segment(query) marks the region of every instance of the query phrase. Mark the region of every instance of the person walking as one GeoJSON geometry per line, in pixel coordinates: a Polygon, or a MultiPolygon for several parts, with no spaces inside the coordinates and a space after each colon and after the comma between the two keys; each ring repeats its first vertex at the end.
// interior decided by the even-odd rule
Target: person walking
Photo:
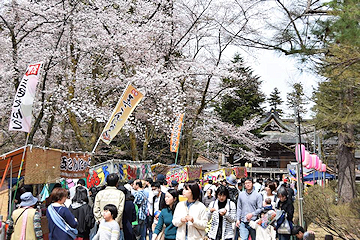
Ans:
{"type": "Polygon", "coordinates": [[[224,186],[220,186],[216,191],[216,197],[217,199],[209,204],[209,209],[208,218],[209,222],[211,218],[211,227],[208,233],[208,237],[213,240],[219,240],[221,239],[226,240],[230,240],[234,238],[234,233],[232,225],[236,220],[236,207],[235,203],[230,200],[228,188],[224,186]]]}
{"type": "Polygon", "coordinates": [[[236,226],[239,227],[240,237],[242,239],[248,239],[249,233],[252,239],[256,239],[256,233],[255,229],[254,229],[249,226],[249,222],[252,220],[256,220],[258,214],[260,214],[262,210],[262,197],[260,193],[254,191],[253,184],[253,179],[249,176],[245,181],[245,190],[240,193],[238,197],[237,208],[237,217],[236,226]]]}
{"type": "Polygon", "coordinates": [[[172,222],[174,226],[178,227],[176,235],[176,240],[198,240],[202,239],[205,235],[205,229],[207,226],[208,219],[207,218],[207,213],[205,205],[199,201],[200,193],[200,189],[198,184],[194,181],[190,181],[184,184],[183,192],[183,196],[187,198],[187,201],[179,202],[176,207],[173,217],[173,221],[172,222]]]}
{"type": "Polygon", "coordinates": [[[102,214],[101,213],[103,208],[108,204],[112,204],[116,206],[117,208],[117,212],[116,223],[117,221],[120,227],[121,227],[122,222],[122,218],[125,200],[125,196],[123,192],[117,189],[116,187],[118,183],[119,179],[118,175],[116,173],[112,173],[107,176],[106,181],[107,185],[106,188],[100,191],[96,194],[93,211],[95,219],[98,225],[103,218],[102,214]]]}
{"type": "Polygon", "coordinates": [[[124,186],[120,186],[119,189],[123,192],[125,196],[125,200],[124,209],[122,220],[122,231],[120,231],[120,233],[123,237],[123,239],[128,240],[133,240],[135,239],[132,224],[132,222],[136,221],[136,213],[135,206],[133,202],[133,196],[132,196],[130,191],[127,190],[124,186]]]}
{"type": "Polygon", "coordinates": [[[140,240],[145,240],[146,238],[146,220],[148,212],[148,206],[147,208],[148,202],[148,200],[143,190],[142,180],[136,180],[134,183],[134,191],[135,189],[134,196],[134,202],[138,207],[138,224],[136,228],[135,234],[138,238],[140,235],[140,240]]]}
{"type": "MultiPolygon", "coordinates": [[[[293,203],[292,199],[288,196],[288,193],[285,187],[280,187],[277,194],[279,201],[276,208],[279,210],[283,210],[286,215],[286,219],[288,220],[290,224],[290,228],[293,221],[294,209],[293,203]]],[[[289,234],[280,234],[277,230],[278,234],[279,240],[289,240],[291,236],[291,228],[289,234]]],[[[276,229],[280,227],[284,220],[284,218],[279,218],[281,219],[277,220],[276,229]]]]}
{"type": "Polygon", "coordinates": [[[174,211],[179,201],[178,198],[178,194],[177,190],[173,189],[169,189],[167,193],[165,195],[166,208],[162,209],[156,226],[152,237],[152,240],[158,240],[159,233],[163,230],[163,225],[165,225],[165,229],[164,233],[165,237],[165,240],[175,240],[176,238],[177,227],[172,223],[174,211]]]}
{"type": "Polygon", "coordinates": [[[49,240],[71,240],[75,239],[78,232],[76,228],[78,223],[73,215],[70,211],[64,204],[68,196],[68,190],[61,188],[56,188],[52,190],[51,197],[53,203],[49,205],[47,209],[46,214],[48,220],[49,234],[49,240]]]}
{"type": "Polygon", "coordinates": [[[206,196],[203,197],[203,201],[202,201],[205,206],[208,207],[210,203],[216,200],[215,196],[213,196],[213,192],[212,192],[213,190],[212,189],[208,189],[206,192],[206,196]]]}
{"type": "Polygon", "coordinates": [[[37,203],[38,199],[33,196],[31,192],[24,192],[20,197],[21,202],[19,203],[20,208],[14,210],[12,214],[12,218],[14,222],[14,230],[11,236],[11,240],[23,240],[27,239],[32,240],[39,239],[37,240],[43,239],[43,236],[41,228],[41,219],[39,214],[34,207],[37,203]]]}
{"type": "Polygon", "coordinates": [[[78,225],[77,228],[78,232],[76,240],[89,240],[90,238],[90,231],[93,227],[95,225],[95,221],[92,209],[88,203],[89,203],[89,199],[87,195],[88,194],[87,190],[83,187],[79,185],[76,189],[74,197],[72,198],[72,202],[69,208],[70,211],[78,221],[78,225]]]}

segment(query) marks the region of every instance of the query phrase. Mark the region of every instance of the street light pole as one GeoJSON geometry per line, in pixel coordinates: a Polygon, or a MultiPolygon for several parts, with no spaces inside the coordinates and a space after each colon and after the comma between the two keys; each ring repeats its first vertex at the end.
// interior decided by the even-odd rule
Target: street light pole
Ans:
{"type": "Polygon", "coordinates": [[[304,227],[303,214],[303,169],[302,162],[301,143],[300,121],[300,115],[298,110],[298,106],[295,106],[295,117],[296,133],[297,131],[296,138],[296,143],[297,149],[299,149],[296,153],[298,157],[299,161],[298,161],[296,166],[297,176],[297,189],[298,189],[297,193],[299,208],[299,225],[303,227],[304,227]]]}

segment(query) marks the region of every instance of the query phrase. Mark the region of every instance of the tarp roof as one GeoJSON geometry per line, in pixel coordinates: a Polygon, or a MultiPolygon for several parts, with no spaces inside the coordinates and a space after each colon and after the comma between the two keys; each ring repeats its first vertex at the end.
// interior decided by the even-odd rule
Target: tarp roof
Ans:
{"type": "MultiPolygon", "coordinates": [[[[4,154],[0,156],[0,178],[2,178],[6,169],[8,163],[12,160],[12,177],[17,177],[20,168],[21,162],[21,161],[25,146],[4,154]]],[[[25,174],[25,161],[21,172],[21,176],[24,176],[25,174]]],[[[5,178],[9,178],[10,176],[10,167],[9,165],[7,173],[5,177],[5,178]]]]}
{"type": "MultiPolygon", "coordinates": [[[[314,173],[312,173],[304,177],[304,181],[312,181],[314,178],[314,173]]],[[[328,173],[325,173],[325,178],[328,179],[335,179],[335,176],[328,173]]],[[[317,170],[315,173],[315,180],[320,180],[320,177],[324,175],[319,174],[319,173],[317,170]]]]}

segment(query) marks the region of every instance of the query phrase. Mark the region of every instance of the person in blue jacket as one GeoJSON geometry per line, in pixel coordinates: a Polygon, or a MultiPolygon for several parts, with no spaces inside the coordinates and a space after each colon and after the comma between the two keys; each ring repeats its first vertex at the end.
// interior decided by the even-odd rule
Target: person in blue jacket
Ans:
{"type": "Polygon", "coordinates": [[[162,230],[163,228],[164,223],[165,225],[165,230],[164,232],[165,236],[165,240],[174,240],[176,239],[176,235],[177,227],[174,226],[172,222],[173,218],[173,214],[175,210],[177,203],[179,202],[178,197],[178,192],[174,189],[169,189],[167,193],[165,195],[165,202],[167,207],[161,210],[161,212],[159,216],[158,222],[155,228],[155,230],[152,236],[152,240],[157,240],[159,234],[162,230]]]}
{"type": "Polygon", "coordinates": [[[64,204],[68,196],[68,190],[61,188],[55,188],[51,194],[52,204],[49,205],[46,214],[48,220],[49,234],[49,240],[72,240],[76,238],[77,232],[76,228],[78,223],[74,216],[70,211],[64,204]],[[65,227],[66,224],[71,227],[73,231],[65,231],[65,229],[70,229],[67,227],[65,227]],[[61,220],[65,220],[65,223],[61,220]]]}

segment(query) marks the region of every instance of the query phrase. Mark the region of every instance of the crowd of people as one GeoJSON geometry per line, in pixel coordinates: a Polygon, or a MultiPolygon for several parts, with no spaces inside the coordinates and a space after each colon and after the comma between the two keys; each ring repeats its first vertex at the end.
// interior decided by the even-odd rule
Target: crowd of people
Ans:
{"type": "MultiPolygon", "coordinates": [[[[75,186],[67,190],[59,185],[54,187],[47,201],[48,205],[46,210],[49,232],[49,240],[64,240],[68,239],[85,240],[91,239],[102,240],[201,240],[206,238],[213,240],[248,240],[250,235],[252,240],[272,239],[287,240],[293,235],[300,239],[310,240],[314,238],[314,234],[306,231],[299,226],[293,226],[295,189],[285,181],[269,180],[263,181],[259,179],[254,183],[252,178],[237,179],[233,174],[216,182],[209,180],[202,186],[199,181],[190,181],[182,184],[172,180],[168,187],[164,176],[159,174],[154,182],[152,178],[131,180],[124,185],[120,184],[118,175],[114,173],[108,175],[106,179],[106,185],[100,188],[86,188],[84,179],[80,179],[75,186]]],[[[40,216],[36,208],[37,199],[29,192],[25,192],[20,196],[21,202],[19,208],[12,213],[13,232],[8,234],[8,239],[43,239],[40,223],[40,216]]]]}

